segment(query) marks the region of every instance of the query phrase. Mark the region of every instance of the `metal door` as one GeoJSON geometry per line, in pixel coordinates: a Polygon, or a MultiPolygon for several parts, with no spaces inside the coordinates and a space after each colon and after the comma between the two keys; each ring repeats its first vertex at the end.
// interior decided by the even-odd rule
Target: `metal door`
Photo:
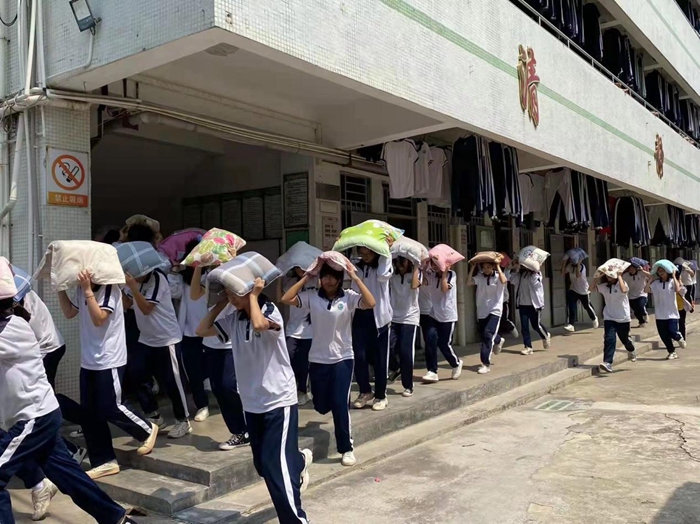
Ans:
{"type": "Polygon", "coordinates": [[[561,262],[565,252],[565,237],[562,235],[556,235],[552,234],[549,238],[550,242],[551,264],[551,300],[552,324],[556,326],[565,324],[567,319],[566,304],[566,281],[564,275],[561,274],[561,262]]]}

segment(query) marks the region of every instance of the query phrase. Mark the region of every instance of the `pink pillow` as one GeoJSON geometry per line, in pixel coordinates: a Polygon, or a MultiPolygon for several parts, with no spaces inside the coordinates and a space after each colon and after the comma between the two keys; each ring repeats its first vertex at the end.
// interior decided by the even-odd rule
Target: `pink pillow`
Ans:
{"type": "Polygon", "coordinates": [[[348,267],[352,266],[352,263],[342,253],[335,251],[327,251],[318,256],[316,260],[306,269],[306,273],[312,276],[318,276],[323,265],[327,264],[337,271],[347,271],[348,267]]]}
{"type": "Polygon", "coordinates": [[[438,244],[429,251],[430,260],[433,261],[440,271],[445,271],[447,265],[453,266],[457,263],[465,259],[465,257],[451,247],[445,244],[438,244]]]}
{"type": "Polygon", "coordinates": [[[14,276],[9,261],[4,257],[0,257],[0,299],[14,298],[18,292],[14,280],[14,276]]]}
{"type": "Polygon", "coordinates": [[[186,250],[187,245],[193,240],[201,241],[202,237],[207,231],[197,228],[189,228],[174,233],[169,236],[159,245],[158,250],[168,258],[173,265],[179,264],[188,254],[186,250]]]}

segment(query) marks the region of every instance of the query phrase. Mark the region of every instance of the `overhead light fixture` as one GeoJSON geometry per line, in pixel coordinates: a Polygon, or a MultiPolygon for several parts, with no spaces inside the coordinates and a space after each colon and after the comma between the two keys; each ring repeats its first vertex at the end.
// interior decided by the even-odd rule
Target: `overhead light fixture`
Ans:
{"type": "Polygon", "coordinates": [[[237,52],[240,48],[224,43],[220,43],[205,50],[206,53],[215,56],[221,56],[223,57],[231,55],[237,52]]]}
{"type": "Polygon", "coordinates": [[[89,30],[94,34],[96,25],[102,20],[93,16],[88,0],[69,0],[70,6],[76,21],[81,32],[89,30]]]}

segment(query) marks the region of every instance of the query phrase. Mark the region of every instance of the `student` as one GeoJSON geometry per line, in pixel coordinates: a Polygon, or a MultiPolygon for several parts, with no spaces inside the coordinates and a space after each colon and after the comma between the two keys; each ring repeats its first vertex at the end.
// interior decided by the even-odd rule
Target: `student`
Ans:
{"type": "Polygon", "coordinates": [[[471,267],[468,279],[468,285],[476,287],[477,322],[480,335],[482,340],[480,356],[482,365],[477,372],[482,375],[490,372],[490,367],[493,356],[501,352],[504,341],[499,334],[499,328],[504,300],[504,296],[507,280],[499,264],[487,263],[476,264],[471,267]],[[479,265],[481,270],[479,274],[474,274],[479,265]]]}
{"type": "Polygon", "coordinates": [[[264,479],[281,524],[309,524],[301,503],[301,494],[309,484],[309,470],[313,457],[311,450],[298,450],[298,404],[296,386],[283,331],[283,319],[278,309],[262,292],[266,282],[258,278],[252,291],[244,296],[238,296],[227,289],[228,302],[237,310],[220,321],[215,321],[226,306],[226,302],[219,303],[209,312],[200,325],[198,331],[199,336],[205,337],[218,335],[232,343],[233,357],[239,389],[249,430],[254,464],[259,475],[264,479]]]}
{"type": "MultiPolygon", "coordinates": [[[[353,320],[352,335],[355,360],[355,378],[359,387],[359,394],[353,405],[357,410],[372,404],[372,410],[379,411],[386,409],[388,402],[386,391],[388,372],[390,337],[390,326],[393,314],[390,300],[389,281],[393,272],[392,262],[390,258],[381,256],[365,247],[361,247],[357,250],[361,260],[357,265],[357,273],[375,299],[376,304],[373,309],[357,310],[353,320]],[[368,355],[374,355],[375,390],[373,393],[370,381],[368,355]]],[[[358,285],[353,282],[353,290],[358,291],[358,285]]]]}
{"type": "Polygon", "coordinates": [[[157,400],[149,384],[150,378],[155,375],[159,383],[164,385],[171,401],[176,422],[168,434],[169,438],[176,439],[181,438],[192,432],[184,388],[181,376],[180,349],[182,334],[175,312],[167,276],[158,269],[136,279],[126,273],[126,282],[128,289],[124,294],[124,303],[126,308],[134,308],[137,324],[140,332],[139,349],[133,356],[137,381],[139,401],[149,420],[159,427],[163,427],[166,423],[160,413],[157,400]]]}
{"type": "MultiPolygon", "coordinates": [[[[684,285],[681,289],[681,293],[676,295],[676,303],[679,314],[679,331],[687,344],[686,331],[686,318],[688,312],[693,313],[694,311],[694,303],[687,300],[688,292],[684,285]]],[[[682,266],[678,266],[678,271],[681,275],[682,266]]]]}
{"type": "Polygon", "coordinates": [[[83,418],[83,429],[92,468],[87,474],[94,479],[119,473],[120,469],[114,451],[108,421],[115,425],[143,444],[136,450],[139,455],[149,454],[154,447],[158,433],[158,427],[122,403],[122,386],[127,362],[122,296],[117,286],[99,286],[92,283],[90,271],[84,270],[79,275],[79,282],[73,303],[65,291],[58,292],[59,304],[66,319],[79,318],[81,350],[80,393],[83,418]]]}
{"type": "Polygon", "coordinates": [[[456,290],[454,286],[458,277],[448,264],[444,271],[440,271],[431,260],[430,269],[424,277],[424,284],[428,289],[432,305],[431,309],[427,343],[425,353],[427,372],[421,379],[426,383],[434,383],[440,381],[437,373],[438,365],[437,349],[438,347],[452,369],[451,377],[454,381],[459,378],[462,372],[462,360],[457,358],[452,346],[452,339],[455,325],[458,319],[456,290]]]}
{"type": "Polygon", "coordinates": [[[639,328],[644,327],[648,321],[648,317],[646,307],[648,295],[645,290],[650,273],[639,267],[631,265],[624,274],[623,278],[629,290],[628,294],[630,306],[638,323],[639,328]]]}
{"type": "Polygon", "coordinates": [[[390,360],[389,364],[391,371],[389,379],[392,383],[401,375],[403,390],[402,397],[411,397],[413,393],[413,377],[416,337],[420,320],[419,291],[422,285],[422,273],[418,267],[414,267],[413,263],[404,257],[398,257],[394,262],[394,273],[390,281],[391,306],[393,311],[390,341],[390,360]]]}
{"type": "Polygon", "coordinates": [[[679,273],[679,281],[686,291],[683,297],[693,306],[695,302],[695,291],[696,273],[690,266],[689,262],[680,257],[679,257],[674,260],[674,264],[680,266],[679,273]]]}
{"type": "Polygon", "coordinates": [[[356,464],[353,448],[349,403],[354,361],[352,346],[352,317],[357,309],[371,309],[375,304],[374,298],[353,268],[348,269],[348,274],[361,292],[342,289],[344,272],[335,270],[325,263],[320,270],[320,290],[310,289],[302,291],[307,285],[309,277],[305,276],[289,289],[282,298],[282,302],[301,309],[309,314],[314,327],[314,335],[309,356],[311,385],[315,410],[323,415],[332,412],[333,416],[337,450],[342,457],[340,462],[345,466],[352,466],[356,464]]]}
{"type": "Polygon", "coordinates": [[[577,318],[577,305],[580,302],[593,324],[594,329],[598,328],[598,320],[594,309],[590,301],[589,292],[589,286],[586,274],[586,267],[582,262],[578,264],[571,264],[568,259],[563,261],[561,271],[564,276],[568,275],[570,286],[567,292],[567,323],[563,328],[569,332],[574,332],[577,318]]]}
{"type": "MultiPolygon", "coordinates": [[[[219,444],[219,449],[223,451],[230,451],[236,448],[251,443],[244,414],[243,407],[239,393],[234,364],[231,341],[228,337],[209,336],[202,339],[205,353],[204,359],[208,366],[207,372],[210,379],[213,393],[217,400],[222,416],[231,436],[228,440],[219,444]]],[[[202,282],[203,267],[199,266],[194,269],[190,289],[190,299],[195,300],[205,300],[205,288],[202,282]]],[[[215,321],[220,322],[236,310],[229,304],[220,312],[215,321]]]]}
{"type": "MultiPolygon", "coordinates": [[[[301,308],[294,307],[289,310],[289,317],[286,326],[286,340],[297,385],[298,405],[303,406],[309,402],[307,386],[309,375],[309,353],[312,345],[313,333],[312,322],[309,316],[309,312],[301,308]]],[[[304,270],[298,266],[291,270],[291,276],[285,287],[285,293],[304,278],[304,270]]],[[[314,292],[318,289],[307,280],[301,291],[310,291],[314,292]]]]}
{"type": "Polygon", "coordinates": [[[628,359],[634,363],[638,359],[635,347],[629,337],[631,320],[630,313],[629,288],[621,273],[617,278],[604,275],[596,285],[595,289],[603,295],[605,304],[603,312],[604,320],[604,354],[603,361],[599,366],[600,370],[611,374],[616,347],[616,336],[620,339],[628,353],[628,359]]]}
{"type": "Polygon", "coordinates": [[[678,342],[681,348],[686,348],[686,342],[679,330],[679,314],[676,302],[675,295],[681,293],[681,286],[675,274],[671,275],[662,267],[658,267],[656,273],[657,279],[652,274],[647,281],[645,292],[654,294],[654,302],[657,331],[668,352],[667,361],[679,358],[673,344],[674,340],[678,342]]]}
{"type": "Polygon", "coordinates": [[[499,334],[508,334],[517,339],[519,335],[516,325],[511,319],[510,300],[509,282],[511,271],[509,268],[505,268],[501,267],[508,282],[504,289],[503,305],[502,308],[501,323],[499,327],[499,334]]]}
{"type": "Polygon", "coordinates": [[[10,478],[29,466],[41,468],[50,481],[42,480],[50,496],[56,492],[51,482],[62,492],[70,496],[74,503],[90,515],[100,524],[118,524],[135,523],[125,513],[124,509],[108,497],[80,467],[72,458],[60,436],[62,417],[58,403],[46,376],[38,341],[27,321],[16,315],[12,296],[7,293],[0,299],[0,376],[4,377],[0,382],[0,427],[4,430],[0,435],[0,519],[3,524],[15,524],[10,496],[6,488],[10,478]]]}
{"type": "Polygon", "coordinates": [[[529,355],[533,353],[532,343],[530,331],[531,324],[543,341],[543,346],[545,350],[550,348],[551,335],[541,321],[541,314],[544,307],[544,297],[543,278],[541,273],[532,271],[522,266],[515,259],[513,270],[510,279],[515,288],[516,296],[516,303],[520,313],[521,329],[523,337],[524,347],[520,354],[529,355]]]}

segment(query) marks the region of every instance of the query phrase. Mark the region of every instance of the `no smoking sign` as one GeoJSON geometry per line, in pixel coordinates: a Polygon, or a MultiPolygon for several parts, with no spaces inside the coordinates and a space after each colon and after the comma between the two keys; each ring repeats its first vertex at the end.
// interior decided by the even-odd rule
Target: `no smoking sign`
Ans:
{"type": "Polygon", "coordinates": [[[81,207],[87,207],[89,199],[89,156],[85,153],[49,148],[47,154],[46,170],[47,194],[47,204],[54,205],[81,207]]]}

